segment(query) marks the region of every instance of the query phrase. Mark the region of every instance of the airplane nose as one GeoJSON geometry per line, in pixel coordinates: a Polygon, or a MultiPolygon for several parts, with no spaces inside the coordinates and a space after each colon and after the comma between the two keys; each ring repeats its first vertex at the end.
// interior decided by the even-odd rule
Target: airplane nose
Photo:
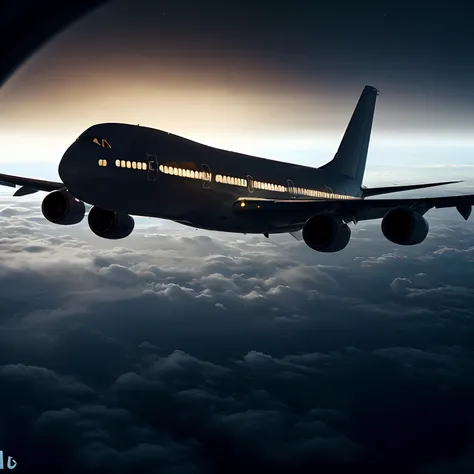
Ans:
{"type": "Polygon", "coordinates": [[[77,148],[76,144],[72,144],[66,151],[63,156],[59,164],[58,168],[58,172],[61,179],[67,188],[72,183],[79,178],[81,174],[80,169],[80,161],[77,156],[77,148]]]}

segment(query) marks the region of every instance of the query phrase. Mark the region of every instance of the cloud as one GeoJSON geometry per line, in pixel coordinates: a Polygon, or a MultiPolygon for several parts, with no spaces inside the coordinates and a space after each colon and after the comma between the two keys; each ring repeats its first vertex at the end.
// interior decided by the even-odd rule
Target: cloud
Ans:
{"type": "Polygon", "coordinates": [[[435,472],[440,465],[461,469],[469,460],[474,422],[472,374],[474,370],[473,272],[470,254],[474,241],[471,222],[459,228],[447,217],[433,219],[451,230],[438,233],[419,247],[397,248],[380,237],[377,224],[362,223],[349,247],[338,255],[319,254],[288,237],[242,236],[196,232],[177,226],[139,227],[130,239],[117,242],[102,241],[91,234],[84,225],[60,229],[37,219],[37,201],[23,201],[19,213],[14,202],[8,215],[0,215],[0,295],[2,306],[0,325],[0,385],[4,402],[0,409],[0,448],[17,459],[19,469],[56,472],[161,472],[165,473],[310,472],[435,472]]]}

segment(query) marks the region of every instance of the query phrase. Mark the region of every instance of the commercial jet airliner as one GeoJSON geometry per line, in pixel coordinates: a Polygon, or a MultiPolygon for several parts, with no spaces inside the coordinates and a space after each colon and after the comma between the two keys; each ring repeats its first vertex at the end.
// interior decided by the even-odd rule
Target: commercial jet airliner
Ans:
{"type": "Polygon", "coordinates": [[[265,234],[288,233],[305,242],[311,249],[321,252],[337,252],[347,247],[351,234],[349,224],[371,219],[381,219],[381,231],[388,240],[399,245],[420,244],[427,237],[429,226],[424,216],[428,209],[454,207],[467,221],[474,201],[474,195],[426,198],[382,199],[364,199],[378,195],[454,183],[458,181],[369,188],[362,186],[378,89],[366,85],[361,95],[334,158],[322,167],[315,168],[280,162],[207,146],[163,131],[136,125],[117,123],[103,123],[87,128],[65,152],[58,169],[61,183],[0,174],[0,184],[13,187],[20,186],[14,196],[21,196],[41,191],[48,192],[42,203],[42,213],[48,221],[61,225],[76,225],[85,218],[85,203],[92,205],[88,215],[88,224],[94,234],[105,239],[120,239],[129,236],[135,227],[132,215],[166,219],[197,228],[229,232],[265,234]]]}

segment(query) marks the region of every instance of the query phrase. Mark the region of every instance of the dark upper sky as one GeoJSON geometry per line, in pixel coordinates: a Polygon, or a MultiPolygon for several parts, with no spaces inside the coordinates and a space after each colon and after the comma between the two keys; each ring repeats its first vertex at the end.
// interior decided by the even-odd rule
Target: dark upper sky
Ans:
{"type": "Polygon", "coordinates": [[[254,1],[224,2],[216,1],[196,2],[188,0],[161,2],[120,0],[111,2],[85,18],[58,37],[25,65],[2,91],[4,129],[16,130],[22,127],[76,131],[95,122],[109,120],[137,122],[187,135],[198,136],[203,133],[213,139],[220,133],[236,130],[243,134],[313,134],[340,133],[363,86],[371,83],[381,89],[383,103],[375,120],[380,133],[430,134],[433,139],[458,134],[468,136],[474,124],[474,65],[470,55],[474,45],[469,2],[387,2],[307,2],[303,0],[287,2],[254,1]]]}

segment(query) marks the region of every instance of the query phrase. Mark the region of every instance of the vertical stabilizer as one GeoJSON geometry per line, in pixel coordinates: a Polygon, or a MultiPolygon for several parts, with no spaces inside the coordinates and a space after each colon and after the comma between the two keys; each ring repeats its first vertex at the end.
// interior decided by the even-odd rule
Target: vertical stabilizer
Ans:
{"type": "Polygon", "coordinates": [[[371,86],[365,86],[354,111],[343,137],[338,150],[332,161],[320,168],[349,177],[361,184],[365,169],[375,107],[378,90],[371,86]]]}

